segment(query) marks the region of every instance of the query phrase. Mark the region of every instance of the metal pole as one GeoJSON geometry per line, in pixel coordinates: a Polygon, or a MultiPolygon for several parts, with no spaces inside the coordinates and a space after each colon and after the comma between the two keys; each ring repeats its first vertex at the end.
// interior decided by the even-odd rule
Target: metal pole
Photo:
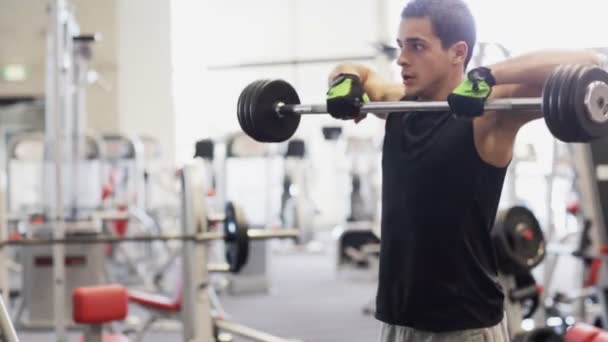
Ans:
{"type": "Polygon", "coordinates": [[[71,181],[70,212],[71,216],[76,219],[79,201],[78,196],[79,193],[78,188],[81,184],[80,180],[81,174],[81,160],[86,159],[86,126],[87,112],[86,89],[88,82],[89,65],[91,57],[91,44],[94,40],[94,37],[89,37],[79,36],[74,38],[73,58],[74,62],[73,83],[74,83],[73,106],[74,110],[72,119],[73,121],[73,129],[71,133],[72,145],[72,167],[73,177],[71,181]]]}
{"type": "MultiPolygon", "coordinates": [[[[183,268],[183,307],[182,311],[183,335],[184,342],[199,342],[214,341],[214,336],[211,315],[211,307],[208,290],[207,253],[205,244],[198,244],[193,241],[185,241],[183,245],[183,256],[182,260],[183,268]]],[[[184,165],[181,173],[182,189],[182,231],[184,235],[201,234],[207,232],[205,176],[204,162],[197,160],[192,164],[184,165]]]]}
{"type": "Polygon", "coordinates": [[[6,342],[18,342],[19,340],[5,304],[6,302],[0,296],[0,329],[1,329],[0,333],[1,341],[6,342]]]}
{"type": "MultiPolygon", "coordinates": [[[[64,158],[62,139],[62,125],[70,109],[68,89],[68,76],[70,57],[67,53],[71,42],[68,19],[70,14],[66,2],[62,0],[55,0],[49,2],[49,28],[47,36],[47,70],[45,112],[45,165],[48,163],[54,166],[46,171],[54,171],[54,175],[47,177],[45,184],[45,192],[56,196],[47,197],[46,209],[54,222],[53,226],[53,239],[64,239],[65,233],[64,218],[63,174],[62,165],[64,158]]],[[[53,273],[54,323],[57,342],[67,342],[67,335],[65,317],[65,254],[64,245],[58,244],[53,246],[53,273]]]]}
{"type": "MultiPolygon", "coordinates": [[[[9,303],[9,294],[10,290],[9,283],[9,274],[8,270],[9,258],[7,250],[4,246],[0,246],[0,289],[2,292],[2,298],[5,303],[9,303]]],[[[7,187],[6,176],[4,172],[0,172],[0,241],[4,241],[8,240],[7,222],[7,218],[6,214],[7,210],[6,205],[6,189],[7,187]]]]}
{"type": "Polygon", "coordinates": [[[269,334],[264,332],[258,331],[248,327],[230,322],[220,320],[216,320],[215,323],[219,329],[224,330],[229,332],[246,338],[251,340],[265,342],[283,342],[298,341],[294,340],[286,339],[269,334]]]}
{"type": "MultiPolygon", "coordinates": [[[[447,101],[403,101],[399,102],[371,102],[364,104],[361,108],[361,112],[385,113],[414,111],[418,112],[429,111],[449,111],[450,107],[447,101]]],[[[485,105],[484,110],[521,111],[537,111],[541,110],[542,102],[542,98],[514,98],[512,99],[499,99],[488,101],[485,105]]],[[[291,105],[279,103],[276,106],[276,111],[282,115],[299,114],[327,114],[327,109],[325,104],[319,104],[305,105],[307,104],[291,105]]]]}

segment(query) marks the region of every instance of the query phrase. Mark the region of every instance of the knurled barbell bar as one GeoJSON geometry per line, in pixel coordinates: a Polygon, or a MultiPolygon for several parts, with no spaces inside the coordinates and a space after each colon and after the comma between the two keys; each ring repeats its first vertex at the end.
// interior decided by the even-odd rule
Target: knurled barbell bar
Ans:
{"type": "MultiPolygon", "coordinates": [[[[538,98],[519,98],[488,100],[485,105],[485,110],[524,112],[542,111],[546,123],[551,133],[558,139],[565,142],[588,142],[608,135],[608,73],[597,66],[573,65],[563,65],[556,68],[550,75],[544,84],[542,96],[538,98]]],[[[251,137],[260,142],[282,142],[287,140],[297,131],[302,114],[327,114],[326,104],[301,104],[296,90],[286,81],[279,79],[262,79],[250,83],[240,94],[237,105],[237,117],[242,130],[251,137]]],[[[414,101],[401,101],[399,102],[371,102],[363,105],[361,111],[367,113],[393,113],[443,111],[450,111],[447,101],[418,102],[414,101]]]]}

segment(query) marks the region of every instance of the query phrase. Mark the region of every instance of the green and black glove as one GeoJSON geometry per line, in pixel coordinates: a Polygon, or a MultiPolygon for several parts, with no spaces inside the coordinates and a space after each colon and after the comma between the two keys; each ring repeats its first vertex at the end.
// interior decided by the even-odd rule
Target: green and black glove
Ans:
{"type": "Polygon", "coordinates": [[[459,117],[470,118],[481,116],[484,111],[485,102],[492,92],[492,88],[496,83],[495,79],[492,74],[490,69],[484,67],[480,67],[470,70],[467,74],[467,79],[462,82],[448,97],[448,103],[453,114],[459,117]]]}
{"type": "Polygon", "coordinates": [[[363,104],[370,101],[368,96],[365,92],[358,76],[351,74],[340,74],[333,81],[327,93],[326,104],[328,113],[334,118],[346,120],[355,118],[361,115],[360,110],[363,104]]]}

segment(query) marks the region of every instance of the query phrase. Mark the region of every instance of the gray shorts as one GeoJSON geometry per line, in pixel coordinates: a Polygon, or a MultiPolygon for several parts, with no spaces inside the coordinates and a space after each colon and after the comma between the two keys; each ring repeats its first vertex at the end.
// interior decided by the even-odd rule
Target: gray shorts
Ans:
{"type": "Polygon", "coordinates": [[[486,328],[465,330],[460,331],[437,333],[422,331],[407,327],[393,325],[382,323],[381,327],[380,342],[509,342],[506,317],[502,322],[494,326],[486,328]]]}

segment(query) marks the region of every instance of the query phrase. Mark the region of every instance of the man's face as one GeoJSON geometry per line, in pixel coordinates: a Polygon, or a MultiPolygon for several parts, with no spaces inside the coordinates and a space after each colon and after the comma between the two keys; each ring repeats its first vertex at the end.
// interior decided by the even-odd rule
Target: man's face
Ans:
{"type": "Polygon", "coordinates": [[[397,62],[401,69],[401,75],[406,88],[407,94],[412,96],[431,97],[441,88],[447,76],[452,64],[449,49],[444,49],[439,38],[434,33],[431,21],[428,17],[413,17],[403,19],[400,24],[397,43],[400,48],[400,54],[397,62]]]}

